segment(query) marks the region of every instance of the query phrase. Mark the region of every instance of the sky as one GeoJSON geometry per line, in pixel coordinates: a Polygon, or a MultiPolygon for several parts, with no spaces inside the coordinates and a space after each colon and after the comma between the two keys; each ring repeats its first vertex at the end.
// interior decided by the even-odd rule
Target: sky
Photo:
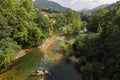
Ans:
{"type": "Polygon", "coordinates": [[[65,7],[71,8],[75,10],[89,9],[92,9],[100,5],[105,4],[109,4],[117,2],[115,1],[120,1],[118,0],[51,0],[49,1],[54,1],[60,4],[65,7]]]}

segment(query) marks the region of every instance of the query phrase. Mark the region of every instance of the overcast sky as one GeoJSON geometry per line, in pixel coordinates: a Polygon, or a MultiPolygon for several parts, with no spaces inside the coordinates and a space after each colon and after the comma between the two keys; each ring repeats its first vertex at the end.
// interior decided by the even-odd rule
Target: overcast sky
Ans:
{"type": "Polygon", "coordinates": [[[52,0],[50,1],[54,1],[62,5],[62,6],[71,8],[75,10],[89,9],[95,8],[96,7],[102,4],[109,4],[113,3],[117,1],[120,1],[118,0],[52,0]]]}

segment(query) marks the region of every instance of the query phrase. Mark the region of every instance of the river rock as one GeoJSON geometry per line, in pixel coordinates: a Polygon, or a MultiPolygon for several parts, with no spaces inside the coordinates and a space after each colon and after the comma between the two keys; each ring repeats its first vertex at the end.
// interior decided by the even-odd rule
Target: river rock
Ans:
{"type": "Polygon", "coordinates": [[[31,76],[48,76],[49,75],[50,76],[51,75],[49,71],[45,69],[40,69],[33,71],[31,74],[31,76]]]}

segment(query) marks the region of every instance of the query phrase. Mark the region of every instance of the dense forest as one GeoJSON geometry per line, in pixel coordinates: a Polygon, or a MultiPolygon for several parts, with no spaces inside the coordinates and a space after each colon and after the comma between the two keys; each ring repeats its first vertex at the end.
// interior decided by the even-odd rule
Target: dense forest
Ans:
{"type": "Polygon", "coordinates": [[[63,26],[64,27],[65,25],[69,26],[67,28],[67,32],[71,33],[72,34],[77,33],[82,24],[79,13],[76,12],[70,9],[69,9],[63,14],[57,14],[54,16],[45,16],[45,15],[41,13],[41,11],[35,9],[33,5],[33,1],[31,0],[17,0],[19,1],[13,0],[1,0],[0,3],[0,70],[4,69],[5,68],[11,64],[11,63],[15,58],[15,57],[20,50],[27,46],[33,45],[40,44],[45,41],[46,38],[57,31],[61,30],[63,26]],[[52,19],[53,20],[57,21],[55,22],[57,23],[53,23],[52,19]]]}
{"type": "Polygon", "coordinates": [[[0,0],[0,72],[9,66],[15,59],[15,58],[19,51],[29,46],[39,45],[43,43],[47,38],[53,34],[57,34],[55,33],[60,32],[65,36],[70,36],[68,35],[77,36],[74,43],[72,44],[66,42],[66,43],[62,45],[63,51],[66,57],[76,56],[75,57],[80,61],[76,64],[80,66],[77,67],[80,72],[81,72],[83,79],[84,80],[119,80],[120,78],[120,5],[117,6],[117,8],[111,10],[105,9],[100,9],[91,13],[92,14],[86,14],[77,12],[71,9],[67,9],[65,12],[61,12],[48,10],[40,10],[35,8],[32,0],[0,0]],[[87,28],[87,31],[81,33],[81,31],[85,29],[83,28],[87,28]]]}
{"type": "Polygon", "coordinates": [[[86,80],[119,80],[120,78],[120,42],[120,6],[119,4],[118,7],[116,9],[108,11],[107,9],[101,9],[94,12],[90,15],[88,15],[82,14],[82,20],[86,21],[88,24],[87,23],[87,28],[89,32],[86,34],[80,34],[75,42],[72,46],[73,54],[74,55],[78,58],[79,58],[80,70],[83,76],[83,79],[86,80]]]}

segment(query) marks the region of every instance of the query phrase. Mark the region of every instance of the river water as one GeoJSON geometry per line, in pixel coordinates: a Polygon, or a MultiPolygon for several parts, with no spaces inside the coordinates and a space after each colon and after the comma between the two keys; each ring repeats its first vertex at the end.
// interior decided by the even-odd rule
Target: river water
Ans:
{"type": "Polygon", "coordinates": [[[0,80],[43,80],[43,79],[44,78],[44,80],[78,80],[82,80],[80,73],[75,69],[74,64],[70,63],[67,63],[64,58],[65,57],[61,57],[62,55],[60,51],[61,44],[62,45],[64,42],[64,40],[60,40],[51,45],[51,47],[46,53],[42,53],[39,48],[33,48],[27,55],[20,59],[19,63],[6,72],[1,74],[0,75],[0,80]],[[51,76],[45,77],[33,77],[30,76],[31,72],[39,68],[45,68],[49,70],[51,74],[51,76]],[[49,54],[50,56],[46,55],[49,54]]]}

